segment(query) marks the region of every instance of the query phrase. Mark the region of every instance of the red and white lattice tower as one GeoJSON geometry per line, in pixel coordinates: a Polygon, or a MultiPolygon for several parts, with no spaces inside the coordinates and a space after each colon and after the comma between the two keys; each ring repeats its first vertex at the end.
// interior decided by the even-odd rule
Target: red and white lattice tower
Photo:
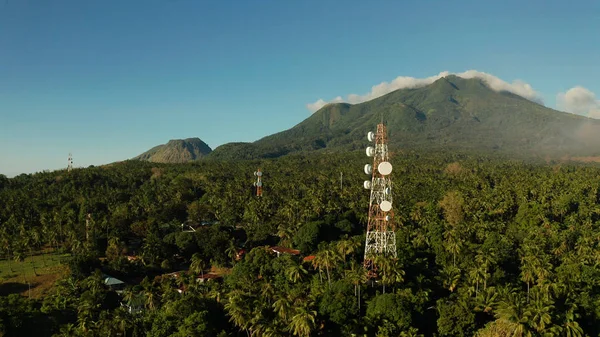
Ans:
{"type": "Polygon", "coordinates": [[[373,165],[368,164],[364,166],[364,170],[366,174],[371,175],[371,180],[364,181],[364,188],[370,190],[369,212],[365,246],[364,265],[369,271],[371,275],[375,275],[376,269],[374,262],[375,257],[379,255],[384,255],[396,258],[397,254],[396,247],[395,226],[393,222],[392,197],[392,182],[390,176],[392,168],[389,158],[387,139],[387,131],[385,125],[382,123],[377,125],[377,133],[369,132],[367,137],[370,142],[374,142],[374,147],[370,146],[366,149],[366,155],[373,158],[373,165]]]}
{"type": "Polygon", "coordinates": [[[254,174],[257,178],[256,183],[255,181],[254,185],[256,189],[256,195],[261,198],[263,190],[262,187],[262,182],[261,177],[262,179],[262,173],[260,169],[258,169],[254,174]]]}

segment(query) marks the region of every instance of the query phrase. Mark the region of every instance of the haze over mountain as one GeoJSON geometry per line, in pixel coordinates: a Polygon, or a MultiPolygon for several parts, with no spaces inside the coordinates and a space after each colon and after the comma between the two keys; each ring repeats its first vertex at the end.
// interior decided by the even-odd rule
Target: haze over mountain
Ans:
{"type": "Polygon", "coordinates": [[[328,103],[302,122],[288,130],[265,137],[253,143],[229,143],[218,147],[210,156],[214,158],[270,158],[303,151],[333,151],[358,149],[367,146],[365,134],[375,129],[377,123],[383,119],[388,126],[390,145],[393,149],[452,150],[482,153],[499,153],[518,156],[586,156],[599,154],[600,145],[600,121],[577,115],[554,110],[512,93],[491,89],[484,79],[476,78],[466,79],[453,75],[448,75],[420,88],[397,90],[372,100],[357,104],[339,103],[328,103]]]}
{"type": "Polygon", "coordinates": [[[154,162],[165,163],[183,163],[199,159],[207,155],[212,152],[211,148],[199,138],[189,138],[185,139],[181,139],[171,140],[165,144],[159,145],[149,150],[132,159],[154,162]]]}

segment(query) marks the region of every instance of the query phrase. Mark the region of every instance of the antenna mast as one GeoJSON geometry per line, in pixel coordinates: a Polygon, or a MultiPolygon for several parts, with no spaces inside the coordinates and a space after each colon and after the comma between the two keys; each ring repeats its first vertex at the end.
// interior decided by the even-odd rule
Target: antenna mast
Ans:
{"type": "Polygon", "coordinates": [[[366,238],[365,245],[364,266],[369,272],[369,276],[376,276],[376,267],[374,263],[375,257],[379,255],[391,256],[395,258],[397,255],[396,247],[395,226],[393,222],[392,197],[392,182],[390,176],[392,169],[392,165],[389,161],[389,156],[387,140],[387,130],[384,123],[377,124],[377,133],[369,132],[367,135],[368,140],[375,143],[375,147],[367,147],[366,152],[367,156],[373,157],[373,165],[366,164],[364,170],[366,174],[371,175],[371,180],[364,181],[364,188],[370,190],[369,212],[366,238]]]}
{"type": "Polygon", "coordinates": [[[73,157],[71,153],[69,153],[68,160],[68,164],[67,171],[70,172],[72,171],[73,165],[73,157]]]}
{"type": "Polygon", "coordinates": [[[262,173],[260,169],[258,169],[254,174],[257,178],[256,182],[254,182],[254,186],[256,187],[256,195],[261,198],[263,190],[262,189],[262,183],[261,176],[262,178],[262,173]]]}
{"type": "Polygon", "coordinates": [[[89,242],[89,233],[90,227],[91,213],[87,213],[86,218],[86,242],[89,242]]]}

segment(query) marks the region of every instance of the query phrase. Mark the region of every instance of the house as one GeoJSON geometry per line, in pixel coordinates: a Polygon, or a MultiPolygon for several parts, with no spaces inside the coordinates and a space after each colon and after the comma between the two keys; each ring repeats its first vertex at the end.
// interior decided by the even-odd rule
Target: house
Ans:
{"type": "Polygon", "coordinates": [[[197,281],[203,283],[206,281],[211,280],[215,280],[221,278],[222,278],[222,276],[212,273],[206,273],[202,275],[200,275],[197,277],[197,281]]]}
{"type": "Polygon", "coordinates": [[[144,297],[141,293],[137,293],[139,294],[133,296],[130,302],[120,302],[121,306],[125,308],[130,314],[135,314],[143,311],[145,307],[144,298],[144,297]]]}
{"type": "Polygon", "coordinates": [[[112,290],[122,290],[125,286],[126,284],[122,281],[114,277],[104,274],[102,276],[105,284],[112,290]]]}
{"type": "Polygon", "coordinates": [[[179,278],[181,274],[185,274],[187,272],[185,271],[176,271],[178,272],[173,272],[165,274],[164,274],[161,276],[173,278],[175,279],[179,278]]]}
{"type": "Polygon", "coordinates": [[[279,258],[280,254],[285,254],[296,255],[300,254],[300,251],[298,250],[284,247],[276,246],[272,246],[274,247],[270,247],[271,251],[272,251],[276,253],[279,258]]]}

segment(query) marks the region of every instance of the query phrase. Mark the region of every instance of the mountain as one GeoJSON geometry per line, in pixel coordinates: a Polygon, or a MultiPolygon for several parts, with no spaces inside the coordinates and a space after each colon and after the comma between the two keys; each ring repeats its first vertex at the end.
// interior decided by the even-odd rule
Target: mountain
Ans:
{"type": "Polygon", "coordinates": [[[398,90],[370,101],[354,105],[343,103],[328,104],[297,125],[288,130],[268,136],[252,143],[231,143],[219,146],[209,157],[227,159],[271,158],[297,152],[316,151],[345,151],[361,149],[367,146],[366,133],[375,130],[377,124],[383,119],[387,125],[390,147],[397,150],[453,150],[480,153],[497,153],[522,156],[589,156],[600,154],[600,121],[551,109],[511,93],[494,91],[481,79],[465,79],[452,75],[440,79],[429,85],[419,88],[398,90]]]}
{"type": "Polygon", "coordinates": [[[199,159],[207,155],[212,152],[211,148],[199,138],[187,138],[189,139],[170,140],[168,143],[157,146],[132,159],[154,162],[165,163],[183,163],[199,159]]]}

